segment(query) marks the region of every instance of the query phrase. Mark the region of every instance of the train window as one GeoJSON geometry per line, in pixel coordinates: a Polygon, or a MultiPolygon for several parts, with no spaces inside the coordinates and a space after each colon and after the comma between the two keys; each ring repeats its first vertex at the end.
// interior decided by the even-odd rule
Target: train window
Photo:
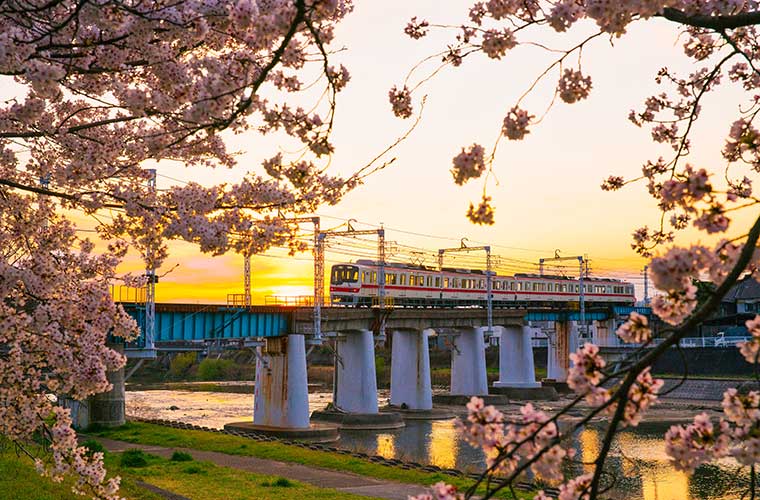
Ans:
{"type": "Polygon", "coordinates": [[[418,276],[418,286],[424,286],[425,282],[424,283],[425,278],[423,275],[419,275],[421,276],[418,276]]]}
{"type": "Polygon", "coordinates": [[[371,274],[371,283],[377,283],[377,274],[374,270],[371,274]]]}
{"type": "Polygon", "coordinates": [[[362,279],[363,283],[369,283],[369,272],[367,271],[365,271],[361,274],[363,274],[363,278],[362,279]]]}
{"type": "Polygon", "coordinates": [[[402,285],[406,285],[406,275],[404,274],[399,274],[399,284],[402,285]]]}
{"type": "Polygon", "coordinates": [[[532,286],[532,290],[534,291],[538,291],[538,283],[533,283],[532,286]]]}
{"type": "Polygon", "coordinates": [[[435,285],[433,285],[437,288],[440,288],[441,286],[441,277],[435,277],[435,285]]]}
{"type": "Polygon", "coordinates": [[[444,279],[444,288],[449,288],[449,278],[447,277],[445,278],[444,279]]]}
{"type": "Polygon", "coordinates": [[[501,282],[497,281],[493,283],[495,291],[496,290],[500,290],[501,288],[501,282]]]}
{"type": "Polygon", "coordinates": [[[458,288],[459,286],[459,279],[457,278],[453,278],[452,281],[452,288],[458,288]]]}
{"type": "Polygon", "coordinates": [[[551,292],[553,291],[553,284],[551,283],[550,282],[547,286],[548,291],[551,292]]]}

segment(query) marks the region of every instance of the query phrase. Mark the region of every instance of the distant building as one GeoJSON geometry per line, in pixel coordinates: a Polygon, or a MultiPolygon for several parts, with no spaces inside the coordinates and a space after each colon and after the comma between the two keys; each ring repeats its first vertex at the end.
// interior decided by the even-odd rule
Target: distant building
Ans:
{"type": "Polygon", "coordinates": [[[740,337],[749,335],[745,326],[746,321],[755,317],[760,311],[760,283],[748,275],[733,286],[724,297],[718,309],[701,326],[701,336],[713,336],[722,331],[725,336],[740,337]]]}

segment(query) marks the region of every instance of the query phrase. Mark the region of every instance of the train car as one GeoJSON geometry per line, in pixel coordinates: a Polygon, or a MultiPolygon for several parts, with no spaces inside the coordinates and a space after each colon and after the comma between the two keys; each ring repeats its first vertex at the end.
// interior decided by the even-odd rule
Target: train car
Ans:
{"type": "MultiPolygon", "coordinates": [[[[486,304],[486,271],[448,268],[440,270],[425,266],[397,263],[386,263],[384,267],[386,301],[398,306],[479,306],[486,304]]],[[[540,306],[556,306],[560,303],[577,303],[580,292],[580,280],[566,277],[530,274],[516,274],[512,276],[492,275],[492,302],[495,307],[515,307],[523,305],[540,306]]],[[[379,266],[375,261],[359,260],[354,263],[337,264],[332,266],[330,277],[330,300],[333,305],[358,306],[371,306],[377,299],[379,266]]],[[[585,302],[612,305],[635,305],[634,284],[614,279],[590,277],[583,280],[585,302]]]]}

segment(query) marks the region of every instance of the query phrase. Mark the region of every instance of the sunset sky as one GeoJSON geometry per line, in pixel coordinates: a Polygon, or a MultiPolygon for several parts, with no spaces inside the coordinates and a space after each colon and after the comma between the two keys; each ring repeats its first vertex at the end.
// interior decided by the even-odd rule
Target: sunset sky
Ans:
{"type": "MultiPolygon", "coordinates": [[[[565,256],[588,254],[594,275],[626,277],[635,282],[641,298],[641,271],[645,262],[630,249],[631,231],[642,225],[656,226],[659,215],[643,184],[614,193],[600,191],[600,181],[611,174],[635,177],[646,160],[673,153],[652,143],[648,130],[635,128],[626,118],[630,109],[639,109],[644,98],[660,90],[653,81],[660,66],[692,71],[677,39],[676,27],[663,20],[631,25],[629,35],[619,40],[598,39],[583,52],[583,71],[594,78],[590,99],[571,106],[558,102],[539,126],[535,126],[524,141],[500,143],[495,166],[498,183],[491,181],[487,188],[496,209],[496,224],[489,227],[474,226],[464,217],[469,201],[478,201],[483,188],[482,179],[457,188],[449,172],[453,155],[476,141],[491,149],[505,113],[551,60],[547,53],[535,47],[518,47],[499,62],[474,53],[460,68],[447,68],[415,92],[415,112],[423,95],[429,95],[422,119],[409,138],[389,154],[397,160],[349,194],[339,205],[320,209],[323,228],[335,227],[350,218],[358,221],[356,228],[370,228],[383,222],[388,230],[387,238],[400,244],[430,249],[458,246],[461,237],[467,237],[471,245],[490,243],[495,251],[523,270],[541,257],[552,257],[556,248],[565,256]]],[[[347,175],[363,165],[408,129],[412,120],[401,120],[392,115],[386,94],[392,85],[402,84],[409,70],[425,57],[444,49],[456,32],[440,30],[417,42],[402,34],[409,17],[416,15],[440,24],[458,24],[465,20],[470,2],[409,1],[391,0],[383,2],[358,1],[354,12],[339,27],[336,47],[347,47],[334,58],[347,66],[353,76],[346,90],[339,95],[334,141],[337,151],[330,166],[333,172],[347,175]]],[[[243,260],[237,254],[214,258],[198,253],[191,245],[177,243],[163,270],[179,266],[160,281],[157,291],[158,301],[184,302],[224,302],[227,294],[243,292],[243,260]]],[[[254,301],[260,303],[265,295],[306,295],[311,293],[312,267],[310,252],[290,258],[275,250],[253,258],[254,301]]],[[[723,166],[719,151],[743,94],[728,88],[711,97],[694,132],[692,163],[719,172],[723,166]]],[[[228,137],[232,149],[241,152],[238,168],[208,173],[159,164],[159,188],[189,178],[209,184],[224,180],[235,181],[281,147],[274,138],[242,135],[228,137]]],[[[550,100],[558,76],[555,71],[522,104],[539,116],[550,100]]],[[[543,31],[537,40],[554,47],[568,47],[591,31],[592,25],[584,25],[564,40],[543,31]]],[[[330,250],[327,264],[350,258],[330,250]]],[[[435,66],[436,59],[410,81],[415,83],[435,66]]],[[[138,266],[133,260],[125,268],[138,266]]]]}

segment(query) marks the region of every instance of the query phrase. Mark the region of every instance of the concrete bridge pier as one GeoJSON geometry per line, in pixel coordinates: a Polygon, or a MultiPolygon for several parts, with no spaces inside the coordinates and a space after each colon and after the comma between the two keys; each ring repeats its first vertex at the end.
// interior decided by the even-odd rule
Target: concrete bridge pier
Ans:
{"type": "Polygon", "coordinates": [[[554,321],[555,331],[554,335],[550,335],[548,347],[547,379],[553,380],[557,382],[566,382],[567,378],[567,372],[571,365],[570,363],[569,354],[578,350],[578,321],[554,321]]]}
{"type": "Polygon", "coordinates": [[[499,380],[494,383],[494,387],[525,388],[533,388],[540,387],[540,383],[536,382],[532,345],[531,341],[532,335],[532,329],[528,326],[503,326],[501,330],[501,336],[499,348],[499,380]]]}
{"type": "Polygon", "coordinates": [[[322,424],[309,424],[309,413],[305,344],[304,335],[291,334],[286,336],[266,338],[263,345],[258,347],[254,399],[253,421],[226,424],[225,429],[252,434],[265,434],[284,438],[323,442],[338,439],[337,426],[322,424]]]}
{"type": "Polygon", "coordinates": [[[468,402],[474,395],[482,398],[486,404],[508,404],[508,399],[504,396],[489,395],[486,366],[485,347],[485,336],[488,331],[488,327],[461,327],[456,329],[451,339],[451,367],[450,394],[440,394],[433,396],[433,402],[437,404],[455,405],[460,407],[468,402]]]}
{"type": "Polygon", "coordinates": [[[467,396],[488,394],[488,387],[486,369],[485,346],[485,332],[488,328],[460,328],[452,340],[450,394],[467,396]]]}
{"type": "MultiPolygon", "coordinates": [[[[91,396],[84,401],[75,400],[65,396],[59,397],[60,404],[71,411],[72,424],[76,429],[85,430],[94,425],[105,427],[117,427],[125,424],[126,420],[125,413],[125,370],[121,369],[107,373],[107,379],[112,385],[112,390],[91,396]]],[[[108,348],[124,353],[123,344],[108,344],[108,348]]]]}
{"type": "Polygon", "coordinates": [[[419,330],[413,329],[394,329],[392,333],[391,384],[390,397],[390,405],[401,409],[418,410],[432,410],[432,395],[428,341],[431,331],[430,329],[419,330]]]}
{"type": "Polygon", "coordinates": [[[364,329],[338,332],[336,336],[336,353],[334,370],[334,400],[332,406],[312,413],[311,420],[337,423],[343,429],[386,429],[403,427],[404,423],[400,414],[391,412],[379,413],[377,393],[377,385],[375,363],[374,336],[372,331],[364,329]]]}
{"type": "Polygon", "coordinates": [[[514,325],[500,326],[501,333],[499,348],[499,380],[495,381],[491,390],[492,393],[502,394],[512,399],[531,400],[553,400],[559,398],[554,387],[543,387],[541,383],[536,381],[532,342],[534,328],[528,326],[514,325]]]}
{"type": "Polygon", "coordinates": [[[597,345],[602,346],[608,346],[617,344],[614,325],[614,319],[610,318],[611,319],[595,321],[592,327],[592,342],[597,345]]]}

